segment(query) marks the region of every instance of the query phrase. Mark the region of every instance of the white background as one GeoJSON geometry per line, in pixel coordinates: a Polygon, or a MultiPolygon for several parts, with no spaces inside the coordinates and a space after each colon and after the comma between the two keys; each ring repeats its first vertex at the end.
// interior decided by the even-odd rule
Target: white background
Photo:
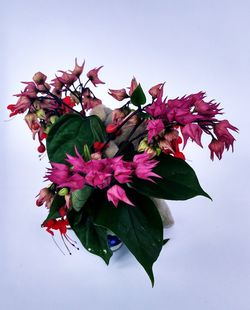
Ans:
{"type": "Polygon", "coordinates": [[[197,1],[79,1],[45,1],[12,0],[1,3],[1,108],[0,112],[1,152],[0,259],[0,308],[5,310],[20,309],[128,309],[149,310],[154,309],[250,310],[250,267],[249,138],[248,131],[250,108],[249,96],[250,70],[250,1],[197,1]],[[35,207],[35,196],[44,184],[42,178],[48,165],[46,158],[40,162],[36,151],[37,143],[33,141],[21,114],[9,122],[5,106],[16,101],[12,94],[18,93],[23,88],[19,81],[30,81],[35,71],[42,71],[52,79],[57,69],[72,69],[75,57],[86,60],[86,71],[100,65],[105,65],[99,76],[107,83],[96,91],[108,106],[116,102],[106,94],[108,88],[121,88],[129,85],[131,79],[134,74],[145,89],[166,80],[166,92],[171,98],[203,90],[207,91],[208,99],[216,99],[224,109],[225,115],[221,116],[240,128],[240,134],[236,136],[235,151],[226,153],[221,161],[211,162],[206,144],[208,140],[204,139],[204,149],[191,145],[185,153],[189,163],[195,170],[203,187],[213,198],[213,202],[201,197],[184,202],[169,202],[176,222],[174,227],[164,233],[172,239],[164,248],[154,267],[156,283],[153,289],[143,269],[124,248],[113,257],[109,268],[97,257],[91,255],[82,249],[71,256],[62,256],[48,234],[41,229],[40,225],[46,215],[46,209],[35,207]]]}

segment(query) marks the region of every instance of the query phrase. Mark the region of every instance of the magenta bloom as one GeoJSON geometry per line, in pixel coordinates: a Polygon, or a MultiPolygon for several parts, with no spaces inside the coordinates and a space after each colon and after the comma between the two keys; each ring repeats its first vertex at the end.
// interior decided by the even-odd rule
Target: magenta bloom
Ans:
{"type": "Polygon", "coordinates": [[[213,139],[211,143],[208,146],[211,152],[210,158],[212,159],[210,160],[214,160],[214,153],[220,161],[221,157],[222,159],[222,155],[224,151],[224,142],[214,139],[213,139]]]}
{"type": "Polygon", "coordinates": [[[133,159],[134,169],[135,167],[135,173],[138,178],[144,179],[155,183],[156,182],[149,177],[152,177],[160,178],[162,177],[156,174],[157,173],[152,172],[152,170],[158,163],[158,161],[151,159],[147,153],[143,153],[141,154],[135,155],[133,159]]]}
{"type": "Polygon", "coordinates": [[[72,171],[77,172],[83,172],[86,166],[86,163],[83,158],[78,151],[76,147],[75,148],[75,152],[77,156],[72,156],[68,154],[65,155],[67,156],[66,161],[69,163],[73,166],[72,171]]]}
{"type": "Polygon", "coordinates": [[[162,133],[165,127],[163,121],[160,119],[156,119],[158,120],[149,120],[147,124],[148,136],[148,142],[150,143],[153,138],[157,136],[161,133],[162,133]]]}
{"type": "Polygon", "coordinates": [[[163,102],[162,99],[162,93],[159,93],[156,99],[150,106],[145,109],[147,113],[156,118],[160,117],[158,118],[166,119],[166,117],[167,109],[165,99],[163,102]]]}
{"type": "Polygon", "coordinates": [[[127,183],[131,181],[131,177],[133,170],[132,172],[132,167],[131,163],[124,161],[121,160],[119,161],[113,165],[114,172],[114,176],[116,180],[120,183],[127,183]]]}
{"type": "Polygon", "coordinates": [[[101,81],[98,76],[98,74],[99,70],[104,66],[100,66],[99,68],[95,68],[91,70],[87,73],[87,76],[91,82],[92,82],[95,87],[96,87],[97,84],[105,84],[105,82],[101,81]]]}
{"type": "Polygon", "coordinates": [[[52,182],[57,184],[59,185],[64,183],[68,181],[68,179],[70,176],[70,170],[68,166],[64,164],[58,163],[51,163],[52,168],[50,168],[48,169],[48,173],[45,177],[52,182]]]}
{"type": "Polygon", "coordinates": [[[110,185],[111,180],[112,178],[112,174],[105,172],[96,170],[92,170],[86,174],[85,179],[88,184],[94,187],[98,187],[98,188],[102,189],[110,185]]]}
{"type": "Polygon", "coordinates": [[[218,108],[219,104],[212,101],[208,102],[206,102],[203,100],[199,100],[194,103],[196,112],[200,115],[203,115],[204,117],[204,119],[212,119],[218,114],[223,114],[219,111],[223,110],[218,108]]]}
{"type": "Polygon", "coordinates": [[[59,184],[58,183],[59,187],[67,187],[72,191],[74,191],[78,189],[82,189],[85,183],[85,181],[84,177],[76,173],[68,177],[66,181],[59,184]]]}
{"type": "Polygon", "coordinates": [[[232,149],[233,151],[233,143],[235,140],[235,139],[230,133],[228,130],[229,129],[234,130],[232,131],[238,132],[238,128],[235,127],[228,122],[228,120],[225,120],[221,121],[217,124],[214,127],[214,132],[220,142],[221,141],[225,143],[225,146],[227,150],[228,150],[231,145],[232,149]]]}
{"type": "Polygon", "coordinates": [[[184,143],[183,148],[185,147],[187,142],[188,138],[190,138],[194,141],[200,146],[203,147],[201,141],[201,136],[203,132],[200,126],[196,124],[192,124],[190,123],[181,128],[182,136],[183,134],[184,143]]]}
{"type": "Polygon", "coordinates": [[[126,195],[126,194],[125,190],[118,185],[113,185],[107,192],[107,197],[108,201],[111,201],[114,205],[116,208],[118,205],[119,201],[122,201],[129,205],[134,206],[134,204],[130,201],[126,195]]]}

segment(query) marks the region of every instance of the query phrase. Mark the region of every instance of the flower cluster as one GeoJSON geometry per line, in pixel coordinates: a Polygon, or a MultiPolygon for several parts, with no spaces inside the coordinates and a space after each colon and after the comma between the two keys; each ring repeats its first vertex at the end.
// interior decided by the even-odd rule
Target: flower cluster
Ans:
{"type": "MultiPolygon", "coordinates": [[[[124,201],[130,205],[134,205],[127,197],[125,191],[117,184],[111,186],[112,183],[117,182],[121,184],[130,183],[133,175],[145,180],[154,181],[151,177],[160,177],[151,170],[157,165],[157,161],[149,158],[148,154],[146,153],[135,155],[132,162],[122,160],[122,156],[112,158],[92,159],[86,162],[75,148],[76,157],[67,154],[67,158],[66,161],[70,164],[70,168],[68,165],[60,163],[52,163],[52,167],[47,174],[46,178],[58,186],[58,188],[67,188],[72,192],[78,189],[82,189],[86,185],[101,189],[109,188],[107,191],[107,199],[113,203],[117,207],[119,200],[124,201]]],[[[93,157],[96,157],[96,154],[92,154],[93,157]]],[[[67,189],[64,193],[68,193],[67,189]]]]}
{"type": "Polygon", "coordinates": [[[11,116],[25,113],[25,121],[32,133],[32,137],[39,140],[38,152],[44,153],[46,149],[50,164],[45,179],[51,183],[41,190],[36,201],[37,206],[45,205],[49,213],[42,226],[54,237],[54,230],[59,231],[65,246],[69,250],[66,242],[75,247],[75,243],[67,234],[67,229],[71,227],[87,251],[102,257],[107,264],[112,254],[108,241],[111,237],[109,231],[123,241],[131,252],[143,266],[153,283],[152,267],[166,241],[163,240],[162,209],[157,206],[154,199],[184,200],[200,195],[210,198],[200,185],[194,171],[186,162],[183,150],[190,140],[203,148],[202,137],[205,133],[212,138],[208,146],[211,159],[221,159],[225,150],[233,149],[235,139],[231,133],[239,130],[227,120],[219,120],[223,109],[213,100],[207,102],[205,93],[201,92],[172,99],[164,98],[164,82],[149,88],[149,101],[141,86],[134,77],[131,81],[130,86],[119,89],[109,89],[109,94],[119,102],[119,107],[113,110],[107,107],[94,94],[95,87],[105,83],[98,77],[102,66],[89,70],[86,74],[86,81],[82,82],[85,63],[79,65],[76,59],[73,70],[59,72],[51,82],[47,82],[47,76],[40,71],[35,74],[32,81],[24,82],[25,88],[17,95],[18,101],[14,104],[7,105],[11,116]]]}

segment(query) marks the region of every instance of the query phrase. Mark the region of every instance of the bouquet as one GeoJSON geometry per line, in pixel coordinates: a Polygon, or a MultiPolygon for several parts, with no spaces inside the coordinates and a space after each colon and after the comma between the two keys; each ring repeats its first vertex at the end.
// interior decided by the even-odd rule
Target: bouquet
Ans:
{"type": "Polygon", "coordinates": [[[208,146],[212,161],[216,155],[221,160],[224,150],[233,149],[235,139],[229,130],[237,132],[237,128],[230,124],[228,120],[219,120],[218,117],[223,114],[219,104],[214,101],[207,101],[205,93],[201,92],[172,99],[164,98],[164,83],[160,83],[150,88],[148,98],[139,83],[133,78],[129,87],[116,90],[110,89],[109,94],[120,103],[114,111],[104,105],[101,99],[96,97],[94,91],[95,87],[104,83],[98,76],[102,67],[95,68],[87,72],[85,80],[82,80],[85,62],[80,66],[75,59],[75,65],[72,71],[62,71],[48,84],[46,74],[38,72],[33,76],[33,81],[25,82],[25,89],[17,94],[18,100],[16,104],[11,104],[7,107],[11,112],[10,116],[26,113],[24,119],[32,133],[33,139],[37,139],[39,144],[37,149],[40,154],[47,152],[50,165],[45,176],[48,186],[41,189],[36,202],[37,206],[45,206],[48,210],[48,215],[41,225],[53,238],[56,231],[60,234],[66,250],[71,255],[71,249],[78,248],[75,241],[68,234],[68,230],[72,229],[84,247],[91,253],[99,256],[108,264],[115,247],[123,242],[146,271],[153,285],[154,279],[152,268],[160,253],[163,246],[168,240],[163,240],[163,228],[169,211],[166,206],[160,207],[159,200],[185,200],[200,195],[210,198],[200,185],[194,170],[187,164],[183,150],[188,142],[192,141],[202,147],[201,137],[204,133],[212,138],[208,146]]]}

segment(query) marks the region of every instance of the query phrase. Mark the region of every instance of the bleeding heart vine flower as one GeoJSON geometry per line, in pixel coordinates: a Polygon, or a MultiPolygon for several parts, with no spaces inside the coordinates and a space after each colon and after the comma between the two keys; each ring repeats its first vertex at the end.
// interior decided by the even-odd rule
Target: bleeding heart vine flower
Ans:
{"type": "Polygon", "coordinates": [[[37,197],[36,206],[44,205],[48,210],[48,215],[42,225],[60,248],[54,237],[57,231],[67,251],[71,254],[69,246],[76,247],[76,242],[69,237],[68,230],[73,231],[87,251],[101,257],[108,264],[112,254],[110,246],[110,236],[115,236],[119,242],[124,242],[129,250],[144,268],[153,284],[154,280],[152,268],[166,242],[163,238],[163,221],[169,213],[168,209],[160,207],[157,199],[176,200],[185,200],[199,195],[211,198],[202,188],[195,173],[185,160],[183,149],[191,140],[201,147],[205,146],[202,136],[206,135],[212,139],[208,146],[212,161],[216,155],[220,161],[225,150],[233,149],[235,139],[232,133],[239,130],[227,120],[220,120],[221,112],[220,104],[213,100],[207,101],[205,92],[201,92],[171,99],[164,95],[164,83],[159,83],[151,87],[148,91],[150,98],[146,96],[140,83],[133,77],[129,88],[109,89],[109,95],[120,103],[114,111],[106,106],[95,94],[95,88],[105,83],[99,78],[99,71],[103,66],[97,67],[88,71],[86,81],[82,81],[85,64],[85,60],[80,66],[75,58],[75,64],[72,70],[61,70],[49,83],[47,76],[40,71],[34,74],[32,81],[24,82],[25,86],[21,93],[14,96],[18,97],[17,103],[11,103],[7,107],[10,111],[10,117],[25,113],[24,118],[34,140],[38,140],[38,152],[43,153],[47,151],[50,166],[45,176],[45,181],[50,181],[50,185],[41,189],[37,197]]]}

